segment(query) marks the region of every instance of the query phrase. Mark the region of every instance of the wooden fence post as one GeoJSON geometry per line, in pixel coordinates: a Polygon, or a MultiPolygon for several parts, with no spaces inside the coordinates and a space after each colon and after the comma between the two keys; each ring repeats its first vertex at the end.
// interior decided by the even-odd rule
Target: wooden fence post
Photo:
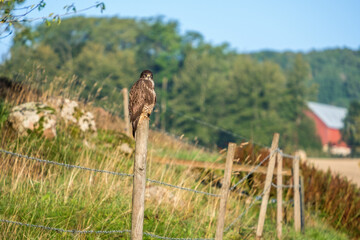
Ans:
{"type": "Polygon", "coordinates": [[[282,164],[283,160],[281,152],[278,152],[277,155],[277,235],[278,239],[282,239],[282,220],[283,216],[282,201],[283,201],[282,196],[282,190],[283,192],[282,186],[283,182],[282,175],[282,164]]]}
{"type": "Polygon", "coordinates": [[[226,161],[226,166],[224,174],[224,178],[222,187],[221,192],[221,197],[219,209],[219,213],[217,222],[217,226],[216,231],[215,240],[222,240],[223,238],[224,225],[226,212],[226,206],[229,193],[232,168],[235,152],[236,144],[234,143],[229,143],[228,146],[226,161]]]}
{"type": "Polygon", "coordinates": [[[138,127],[136,131],[136,138],[135,153],[133,185],[132,204],[132,217],[131,240],[142,240],[143,236],[144,205],[145,196],[146,174],[146,166],[147,146],[149,126],[149,119],[146,118],[139,122],[138,127]]]}
{"type": "Polygon", "coordinates": [[[127,88],[123,88],[123,95],[124,111],[124,116],[125,128],[125,132],[127,136],[131,136],[130,125],[129,116],[129,112],[128,95],[128,90],[127,88]]]}
{"type": "Polygon", "coordinates": [[[295,231],[298,232],[301,230],[301,223],[300,204],[300,195],[299,172],[299,156],[297,155],[295,155],[295,157],[293,161],[293,170],[294,174],[293,178],[294,194],[294,223],[295,231]]]}
{"type": "Polygon", "coordinates": [[[264,195],[262,199],[261,207],[260,212],[257,229],[256,236],[257,239],[261,239],[262,237],[263,230],[268,201],[270,193],[270,189],[272,181],[275,164],[276,158],[276,152],[275,152],[278,146],[279,137],[279,133],[275,133],[273,137],[272,146],[271,144],[270,153],[271,154],[266,176],[265,184],[264,189],[264,195]]]}

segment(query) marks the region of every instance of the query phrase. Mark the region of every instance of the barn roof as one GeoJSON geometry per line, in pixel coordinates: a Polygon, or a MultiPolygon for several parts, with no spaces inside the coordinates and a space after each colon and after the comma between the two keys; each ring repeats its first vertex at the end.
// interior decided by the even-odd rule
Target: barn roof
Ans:
{"type": "Polygon", "coordinates": [[[330,105],[320,103],[312,102],[308,102],[307,104],[309,109],[323,121],[327,127],[337,129],[342,129],[344,125],[343,120],[344,120],[347,113],[347,109],[346,108],[338,107],[330,105]]]}

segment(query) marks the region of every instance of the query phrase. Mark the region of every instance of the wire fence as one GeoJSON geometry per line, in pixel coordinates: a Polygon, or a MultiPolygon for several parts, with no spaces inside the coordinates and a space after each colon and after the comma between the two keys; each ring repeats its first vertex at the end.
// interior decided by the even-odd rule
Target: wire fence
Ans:
{"type": "Polygon", "coordinates": [[[176,111],[168,107],[167,108],[167,109],[176,114],[180,116],[182,116],[192,121],[202,125],[222,132],[232,136],[238,139],[244,140],[245,141],[250,142],[261,147],[266,148],[271,148],[263,144],[255,142],[241,135],[230,131],[226,129],[213,124],[207,122],[193,117],[188,115],[187,114],[176,111]]]}
{"type": "MultiPolygon", "coordinates": [[[[132,177],[135,175],[126,173],[91,168],[52,161],[29,156],[1,149],[0,148],[0,152],[16,157],[23,158],[28,160],[32,160],[37,162],[69,168],[73,168],[82,170],[102,173],[120,176],[125,177],[132,177]]],[[[131,230],[109,230],[105,231],[83,230],[68,230],[59,228],[55,228],[46,226],[25,223],[9,220],[4,219],[0,219],[0,222],[22,226],[35,228],[39,228],[47,230],[66,233],[81,234],[92,234],[90,233],[98,234],[131,233],[131,230]]],[[[200,191],[171,184],[156,180],[148,179],[147,177],[146,181],[178,189],[183,190],[214,197],[219,197],[222,195],[206,192],[200,191]]],[[[248,207],[244,209],[240,215],[236,218],[225,228],[224,233],[228,232],[234,225],[238,221],[246,214],[255,203],[257,201],[262,198],[267,190],[266,188],[260,195],[256,196],[248,207]]],[[[278,149],[273,151],[268,155],[259,163],[245,176],[241,179],[228,190],[234,191],[236,187],[247,179],[252,174],[266,161],[274,154],[279,151],[282,154],[278,149]]],[[[179,240],[186,239],[193,239],[191,238],[177,238],[165,237],[146,232],[144,232],[144,235],[159,239],[179,240]]],[[[281,185],[279,186],[273,183],[268,187],[272,186],[278,188],[290,188],[295,187],[292,185],[281,185]]],[[[204,240],[206,239],[196,238],[198,239],[204,240]]]]}
{"type": "MultiPolygon", "coordinates": [[[[27,159],[36,161],[42,163],[60,166],[68,168],[74,168],[83,170],[109,174],[113,175],[129,177],[133,177],[134,175],[132,174],[103,170],[91,168],[81,166],[62,163],[57,162],[38,158],[20,154],[9,151],[0,148],[0,152],[14,156],[27,159]]],[[[183,187],[167,183],[160,181],[147,178],[146,180],[149,182],[155,183],[170,187],[175,188],[182,190],[193,192],[200,194],[216,197],[220,197],[220,195],[196,190],[194,189],[183,187]]]]}
{"type": "MultiPolygon", "coordinates": [[[[114,234],[131,233],[131,230],[109,230],[105,231],[85,230],[70,230],[58,228],[50,227],[42,225],[31,224],[15,221],[3,219],[0,219],[0,222],[17,225],[27,227],[45,229],[43,230],[53,231],[61,233],[83,234],[114,234]]],[[[142,233],[147,236],[159,239],[176,240],[211,240],[213,239],[201,238],[179,238],[165,237],[146,232],[142,233]]]]}
{"type": "MultiPolygon", "coordinates": [[[[257,142],[254,141],[237,133],[235,133],[229,130],[210,123],[197,118],[196,118],[184,113],[176,111],[167,106],[166,109],[179,116],[182,116],[196,123],[222,132],[232,136],[238,139],[239,139],[243,140],[247,142],[251,142],[253,144],[263,148],[270,149],[270,146],[265,145],[261,143],[257,142]]],[[[290,159],[294,159],[298,157],[299,156],[295,156],[281,152],[280,152],[282,156],[290,159]]],[[[158,107],[159,107],[159,104],[154,105],[158,107]]],[[[179,138],[172,134],[170,134],[177,138],[179,138]]],[[[158,130],[160,129],[158,128],[154,128],[158,130]]],[[[164,132],[163,130],[160,131],[164,132]]]]}
{"type": "Polygon", "coordinates": [[[233,227],[235,223],[241,219],[249,210],[255,203],[258,199],[262,199],[261,198],[265,193],[271,186],[270,185],[267,189],[263,189],[265,190],[259,195],[255,197],[254,198],[253,200],[245,210],[235,219],[224,229],[224,233],[228,232],[230,229],[231,228],[233,227]]]}
{"type": "MultiPolygon", "coordinates": [[[[131,174],[118,172],[103,170],[74,165],[62,163],[57,162],[38,158],[16,153],[2,149],[0,149],[0,152],[13,156],[27,159],[46,164],[56,165],[62,167],[79,169],[83,170],[108,174],[126,177],[132,177],[135,175],[131,174]]],[[[0,223],[1,222],[18,225],[21,226],[37,228],[59,232],[67,233],[80,234],[86,234],[95,233],[100,234],[123,233],[130,233],[132,230],[113,230],[105,231],[83,230],[69,230],[58,228],[56,228],[40,225],[31,224],[14,221],[4,219],[0,219],[0,223]]],[[[193,192],[200,194],[216,197],[220,197],[222,195],[200,191],[193,189],[183,187],[167,183],[156,180],[149,179],[145,179],[149,182],[155,183],[175,188],[182,190],[193,192]]],[[[144,235],[159,239],[180,240],[191,239],[193,238],[177,238],[165,237],[157,235],[150,233],[144,232],[144,235]]],[[[206,239],[196,238],[202,240],[208,240],[206,239]]]]}
{"type": "Polygon", "coordinates": [[[266,157],[257,165],[244,177],[240,180],[234,185],[230,188],[230,192],[231,191],[235,190],[236,187],[244,181],[252,174],[267,160],[268,160],[273,153],[271,153],[266,157]]]}

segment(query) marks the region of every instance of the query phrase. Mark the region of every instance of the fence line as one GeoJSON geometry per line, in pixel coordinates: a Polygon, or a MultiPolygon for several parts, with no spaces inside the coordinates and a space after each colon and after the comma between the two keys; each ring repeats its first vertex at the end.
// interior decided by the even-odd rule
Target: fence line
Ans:
{"type": "Polygon", "coordinates": [[[17,225],[22,226],[35,228],[39,228],[47,230],[65,233],[82,234],[88,234],[92,233],[101,234],[123,233],[129,233],[132,231],[128,230],[114,230],[104,231],[84,230],[68,230],[59,228],[55,228],[41,225],[38,225],[25,223],[14,221],[4,219],[0,219],[0,222],[8,223],[17,225]]]}
{"type": "Polygon", "coordinates": [[[255,203],[255,202],[259,200],[271,186],[271,185],[266,189],[264,189],[262,193],[259,195],[255,197],[254,198],[254,199],[248,207],[232,222],[225,228],[224,232],[228,232],[233,225],[242,218],[255,203]]]}
{"type": "Polygon", "coordinates": [[[171,187],[179,189],[193,192],[206,195],[216,197],[220,197],[220,195],[218,194],[216,194],[205,192],[192,189],[178,186],[170,184],[155,180],[149,179],[147,178],[146,180],[150,182],[156,183],[171,187]]]}
{"type": "MultiPolygon", "coordinates": [[[[114,175],[129,177],[133,177],[133,174],[124,173],[105,170],[95,169],[81,166],[62,163],[57,162],[38,158],[20,154],[12,152],[2,149],[0,149],[0,152],[14,156],[37,161],[42,163],[60,166],[68,168],[74,168],[89,171],[104,173],[114,175]]],[[[178,189],[197,193],[215,197],[220,197],[220,195],[218,194],[211,193],[188,188],[175,185],[147,178],[146,180],[149,182],[155,183],[178,189]]],[[[234,185],[230,188],[230,191],[232,191],[240,184],[248,178],[251,174],[255,172],[257,168],[263,164],[273,153],[271,153],[265,158],[257,165],[244,177],[240,180],[234,185]]],[[[291,185],[282,185],[282,187],[294,187],[291,185]]],[[[274,187],[278,187],[277,185],[273,184],[274,187]]]]}
{"type": "Polygon", "coordinates": [[[244,177],[240,180],[233,186],[230,189],[230,191],[232,191],[240,184],[247,179],[250,175],[254,173],[258,167],[259,167],[267,160],[268,160],[273,153],[270,153],[267,157],[263,159],[260,163],[253,168],[253,170],[252,170],[244,177]]]}
{"type": "MultiPolygon", "coordinates": [[[[210,123],[204,121],[193,117],[183,113],[175,111],[167,106],[167,110],[169,110],[174,113],[180,116],[183,116],[190,120],[200,124],[223,132],[233,136],[234,137],[238,138],[267,149],[270,149],[270,147],[260,143],[255,142],[251,140],[236,133],[234,133],[228,130],[210,123]]],[[[164,131],[164,130],[154,126],[150,126],[150,128],[159,131],[184,142],[187,144],[193,145],[198,147],[199,146],[188,141],[185,141],[178,136],[172,133],[164,131]]],[[[279,153],[284,157],[292,159],[299,157],[281,152],[279,153]]],[[[115,113],[118,115],[124,118],[124,115],[120,113],[115,113]]],[[[210,148],[204,146],[200,146],[206,149],[211,150],[210,148]]],[[[159,103],[155,104],[155,108],[157,105],[159,108],[159,103]]]]}
{"type": "MultiPolygon", "coordinates": [[[[234,133],[228,130],[210,123],[204,121],[193,117],[183,113],[175,111],[172,109],[168,107],[167,108],[167,109],[176,114],[180,116],[183,116],[193,121],[205,126],[221,131],[230,135],[237,138],[247,141],[264,148],[270,149],[270,147],[260,143],[255,142],[247,138],[236,133],[234,133]]],[[[295,156],[281,152],[282,156],[285,157],[292,159],[294,159],[298,156],[295,156]]]]}
{"type": "MultiPolygon", "coordinates": [[[[121,176],[131,177],[135,175],[131,174],[123,173],[85,167],[57,162],[38,158],[12,152],[0,148],[0,152],[14,156],[36,161],[42,163],[60,166],[70,168],[74,168],[82,170],[104,173],[121,176]]],[[[0,219],[0,221],[5,223],[14,224],[27,227],[42,228],[42,229],[60,232],[78,234],[84,234],[93,233],[100,234],[123,233],[131,233],[131,230],[115,230],[105,231],[83,230],[69,230],[38,225],[30,224],[3,219],[0,219]]],[[[220,197],[220,195],[196,190],[188,188],[182,187],[159,181],[150,179],[146,179],[146,181],[163,185],[179,189],[193,192],[197,193],[216,197],[220,197]]],[[[264,191],[260,195],[256,196],[249,206],[235,219],[225,228],[224,233],[229,231],[232,226],[245,215],[258,199],[262,197],[268,189],[264,189],[264,191]]],[[[257,165],[244,177],[240,180],[233,186],[229,189],[232,191],[241,183],[246,180],[249,176],[276,152],[280,151],[277,149],[273,151],[267,156],[257,165]]],[[[165,237],[157,235],[150,233],[144,232],[143,234],[154,238],[161,239],[178,240],[193,239],[191,238],[175,238],[165,237]]],[[[273,183],[267,188],[269,188],[272,186],[279,188],[290,188],[295,187],[292,185],[281,185],[279,186],[273,183]]],[[[294,157],[294,159],[298,159],[298,157],[294,157]]]]}
{"type": "MultiPolygon", "coordinates": [[[[51,227],[40,225],[24,223],[16,221],[8,220],[4,219],[0,219],[0,222],[22,226],[36,228],[40,228],[46,230],[59,232],[63,233],[82,234],[93,234],[91,233],[100,234],[116,234],[127,233],[131,233],[131,230],[111,230],[105,231],[85,230],[70,230],[58,228],[51,227]]],[[[213,239],[192,238],[177,238],[165,237],[146,232],[144,232],[144,235],[159,239],[174,240],[211,240],[213,239]]]]}
{"type": "MultiPolygon", "coordinates": [[[[55,165],[70,168],[74,168],[89,171],[104,173],[109,174],[116,175],[120,176],[133,177],[133,174],[123,173],[104,170],[96,169],[74,165],[56,162],[54,161],[44,160],[39,158],[33,157],[31,157],[24,155],[0,149],[0,153],[1,152],[14,156],[24,158],[31,160],[34,160],[42,163],[55,165]]],[[[145,179],[149,182],[155,183],[183,190],[197,193],[215,197],[220,197],[220,195],[196,190],[194,189],[183,187],[167,183],[156,180],[148,179],[149,178],[145,179]]]]}
{"type": "Polygon", "coordinates": [[[200,124],[214,129],[228,134],[239,139],[252,142],[252,143],[261,147],[267,148],[271,148],[263,144],[252,141],[251,141],[247,138],[240,135],[236,133],[234,133],[228,130],[210,123],[204,121],[193,117],[186,114],[175,111],[168,107],[167,108],[167,109],[176,114],[180,116],[183,116],[191,120],[200,124]]]}
{"type": "Polygon", "coordinates": [[[60,166],[68,168],[74,168],[89,171],[104,173],[108,174],[121,176],[132,177],[133,175],[134,174],[123,173],[110,171],[104,170],[96,169],[74,165],[56,162],[55,161],[45,160],[39,158],[33,157],[31,157],[24,155],[0,149],[0,152],[14,156],[24,158],[30,160],[34,160],[42,163],[60,166]]]}

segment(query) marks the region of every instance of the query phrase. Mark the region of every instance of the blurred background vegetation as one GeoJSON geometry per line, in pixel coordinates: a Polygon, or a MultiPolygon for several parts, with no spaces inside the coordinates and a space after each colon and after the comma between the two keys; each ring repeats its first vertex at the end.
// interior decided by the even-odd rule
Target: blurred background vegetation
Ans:
{"type": "MultiPolygon", "coordinates": [[[[309,100],[346,107],[354,100],[360,99],[360,50],[340,49],[331,49],[304,53],[264,51],[246,54],[240,54],[227,45],[213,45],[206,42],[201,34],[197,32],[180,33],[178,22],[166,20],[160,17],[142,19],[122,18],[96,18],[75,17],[62,20],[61,24],[28,26],[17,26],[9,58],[2,61],[0,71],[2,75],[22,83],[31,78],[42,85],[44,89],[64,78],[72,87],[73,94],[86,101],[92,101],[114,113],[122,114],[122,100],[121,89],[132,85],[143,69],[149,69],[154,72],[158,102],[154,116],[154,126],[179,135],[184,134],[188,139],[198,141],[201,145],[225,147],[228,141],[240,141],[236,135],[244,136],[258,142],[266,144],[270,143],[273,132],[279,132],[282,137],[283,148],[288,151],[303,148],[309,151],[320,151],[321,145],[313,124],[303,113],[309,100]],[[232,134],[189,121],[190,117],[230,130],[232,134]],[[167,111],[161,112],[160,104],[166,105],[167,111]]],[[[57,88],[65,87],[63,82],[57,88]]]]}

